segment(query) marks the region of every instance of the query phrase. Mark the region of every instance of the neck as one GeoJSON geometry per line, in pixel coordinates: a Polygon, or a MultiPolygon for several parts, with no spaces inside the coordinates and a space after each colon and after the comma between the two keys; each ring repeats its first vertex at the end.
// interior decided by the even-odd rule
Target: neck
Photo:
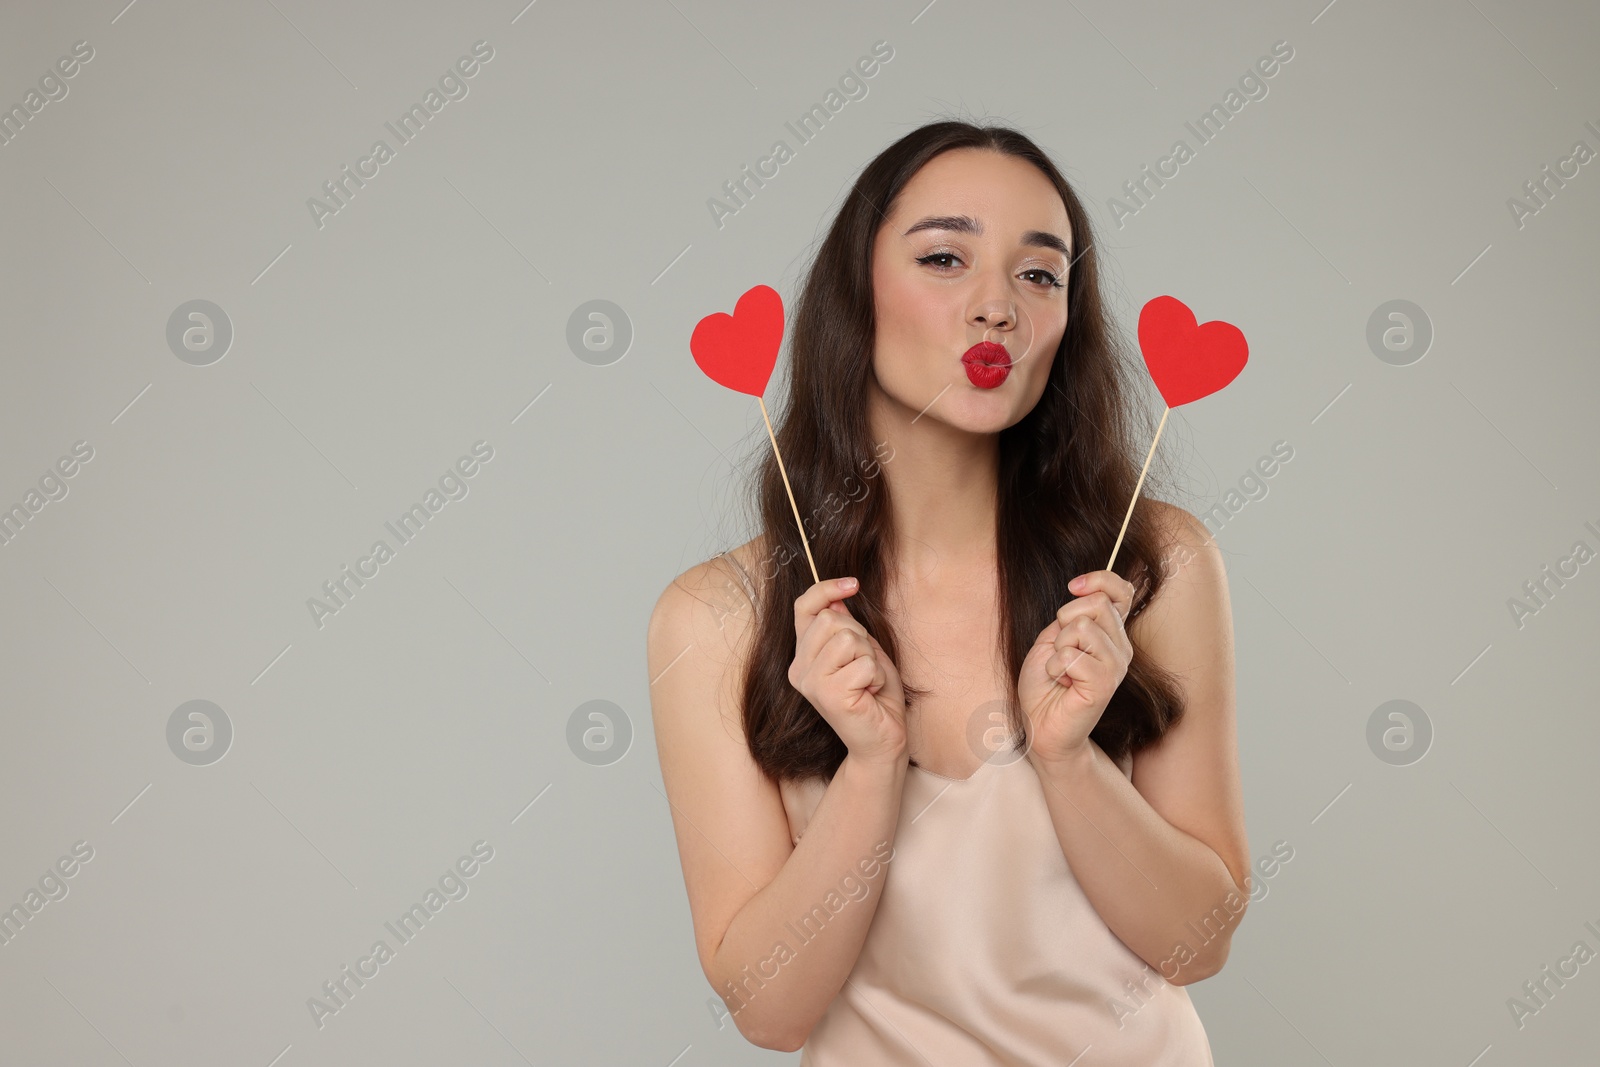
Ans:
{"type": "Polygon", "coordinates": [[[886,441],[893,450],[891,459],[883,465],[883,475],[890,485],[891,514],[895,533],[889,556],[903,581],[913,585],[925,582],[942,585],[977,568],[994,569],[997,549],[996,536],[998,464],[998,435],[966,433],[924,413],[906,411],[874,387],[877,403],[869,405],[869,418],[874,442],[886,441]]]}

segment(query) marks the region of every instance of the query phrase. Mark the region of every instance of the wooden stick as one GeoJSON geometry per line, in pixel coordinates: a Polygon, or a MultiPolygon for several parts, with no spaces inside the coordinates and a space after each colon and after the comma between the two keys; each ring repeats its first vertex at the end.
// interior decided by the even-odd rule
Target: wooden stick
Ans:
{"type": "Polygon", "coordinates": [[[1106,565],[1105,570],[1111,570],[1113,564],[1122,542],[1136,501],[1152,459],[1163,428],[1171,409],[1169,405],[1165,410],[1151,445],[1137,484],[1135,490],[1133,498],[1130,503],[1110,559],[1106,565]]]}
{"type": "Polygon", "coordinates": [[[773,429],[762,397],[757,396],[783,480],[788,494],[815,582],[820,583],[820,579],[803,525],[778,447],[773,429]]]}

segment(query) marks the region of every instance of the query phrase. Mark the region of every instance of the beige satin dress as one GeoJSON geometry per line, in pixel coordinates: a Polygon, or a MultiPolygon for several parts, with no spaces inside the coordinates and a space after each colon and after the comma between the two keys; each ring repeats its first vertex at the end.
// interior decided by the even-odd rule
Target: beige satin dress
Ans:
{"type": "MultiPolygon", "coordinates": [[[[1014,753],[1000,753],[963,781],[908,767],[897,828],[877,910],[851,974],[801,1049],[800,1067],[1214,1067],[1207,1034],[1185,988],[1167,982],[1110,931],[1077,882],[1055,835],[1041,781],[1029,760],[1014,753]]],[[[796,843],[826,787],[820,779],[783,783],[780,789],[796,843]]],[[[1131,756],[1118,766],[1131,777],[1131,756]]],[[[753,600],[753,582],[739,569],[753,600]]]]}

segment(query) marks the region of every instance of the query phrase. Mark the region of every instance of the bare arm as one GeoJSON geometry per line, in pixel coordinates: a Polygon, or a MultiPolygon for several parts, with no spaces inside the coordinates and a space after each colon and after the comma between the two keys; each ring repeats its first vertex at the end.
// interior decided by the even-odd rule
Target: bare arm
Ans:
{"type": "Polygon", "coordinates": [[[741,1034],[760,1047],[786,1051],[799,1049],[852,970],[877,907],[892,851],[907,760],[864,761],[847,755],[825,791],[798,845],[794,845],[778,788],[759,771],[744,741],[740,706],[743,664],[754,632],[749,603],[737,593],[742,610],[728,614],[726,563],[713,560],[689,570],[663,592],[651,617],[647,641],[655,735],[690,905],[698,954],[704,974],[727,1005],[741,1034]]]}
{"type": "Polygon", "coordinates": [[[1189,984],[1217,973],[1227,958],[1231,936],[1248,906],[1248,858],[1236,742],[1233,634],[1227,584],[1220,551],[1202,524],[1185,511],[1164,507],[1174,540],[1167,558],[1170,575],[1155,599],[1128,629],[1141,654],[1179,674],[1186,708],[1183,718],[1154,746],[1135,754],[1131,782],[1092,739],[1070,763],[1038,766],[1058,840],[1086,894],[1110,928],[1127,946],[1175,985],[1189,984]]]}

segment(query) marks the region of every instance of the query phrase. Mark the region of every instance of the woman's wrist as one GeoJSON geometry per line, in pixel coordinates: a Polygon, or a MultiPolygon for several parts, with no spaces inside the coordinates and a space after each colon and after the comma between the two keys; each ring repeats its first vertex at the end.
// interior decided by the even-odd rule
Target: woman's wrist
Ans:
{"type": "Polygon", "coordinates": [[[844,761],[859,768],[865,773],[891,775],[898,774],[909,766],[909,748],[902,746],[892,753],[878,754],[869,757],[848,751],[844,761]]]}
{"type": "Polygon", "coordinates": [[[1047,758],[1034,749],[1028,750],[1027,757],[1041,776],[1057,781],[1070,780],[1087,772],[1094,764],[1096,743],[1091,739],[1086,739],[1083,743],[1064,753],[1053,754],[1047,758]]]}

